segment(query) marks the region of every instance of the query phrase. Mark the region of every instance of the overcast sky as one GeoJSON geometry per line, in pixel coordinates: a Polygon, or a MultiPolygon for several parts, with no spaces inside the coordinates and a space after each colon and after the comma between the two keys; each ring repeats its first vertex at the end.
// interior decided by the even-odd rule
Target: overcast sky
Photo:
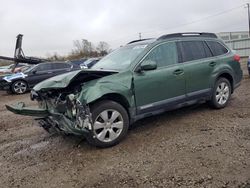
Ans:
{"type": "Polygon", "coordinates": [[[95,44],[102,40],[108,42],[113,49],[130,41],[138,38],[138,33],[141,32],[143,38],[156,37],[167,33],[193,31],[202,31],[215,32],[248,30],[247,10],[243,5],[249,1],[245,0],[146,0],[0,0],[0,55],[13,56],[15,44],[15,37],[20,33],[24,35],[23,44],[23,49],[26,55],[31,56],[47,56],[56,52],[61,55],[65,55],[69,53],[73,47],[73,40],[82,39],[87,39],[95,44]]]}

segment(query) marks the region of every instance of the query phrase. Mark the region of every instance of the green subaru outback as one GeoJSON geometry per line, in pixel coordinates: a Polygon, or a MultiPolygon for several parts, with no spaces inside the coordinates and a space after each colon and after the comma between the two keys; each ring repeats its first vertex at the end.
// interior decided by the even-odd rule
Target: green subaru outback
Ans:
{"type": "Polygon", "coordinates": [[[161,113],[165,111],[201,102],[209,102],[211,106],[218,109],[223,108],[227,105],[231,95],[240,84],[242,77],[242,72],[239,61],[239,56],[234,54],[214,33],[177,33],[162,36],[157,39],[150,39],[133,41],[122,47],[114,51],[102,59],[89,70],[84,70],[76,71],[53,77],[42,82],[36,85],[31,92],[31,100],[37,100],[39,108],[35,108],[25,107],[25,104],[21,102],[15,105],[6,105],[7,109],[17,114],[35,116],[41,126],[49,132],[53,131],[84,136],[90,144],[100,147],[107,147],[112,146],[118,143],[124,138],[127,133],[129,126],[139,119],[161,113]]]}

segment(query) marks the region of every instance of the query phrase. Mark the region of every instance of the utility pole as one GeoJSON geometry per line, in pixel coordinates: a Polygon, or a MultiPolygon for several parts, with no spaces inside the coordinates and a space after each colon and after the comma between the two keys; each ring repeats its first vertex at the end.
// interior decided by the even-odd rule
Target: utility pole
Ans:
{"type": "Polygon", "coordinates": [[[139,33],[139,40],[143,39],[142,38],[141,33],[139,33]]]}
{"type": "Polygon", "coordinates": [[[247,5],[248,13],[248,23],[249,29],[248,27],[249,35],[249,39],[250,37],[250,16],[249,3],[245,4],[247,5]]]}

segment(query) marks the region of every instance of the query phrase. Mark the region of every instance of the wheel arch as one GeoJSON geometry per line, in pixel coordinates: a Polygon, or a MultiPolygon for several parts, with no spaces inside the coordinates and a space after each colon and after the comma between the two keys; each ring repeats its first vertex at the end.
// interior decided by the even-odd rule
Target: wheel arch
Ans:
{"type": "Polygon", "coordinates": [[[216,81],[220,78],[227,78],[225,79],[229,80],[231,87],[231,91],[232,89],[231,93],[235,92],[234,91],[234,79],[232,75],[233,74],[231,74],[228,72],[223,72],[221,73],[217,76],[215,81],[216,81]]]}
{"type": "Polygon", "coordinates": [[[106,94],[95,100],[88,104],[91,106],[95,103],[99,102],[103,100],[110,100],[118,103],[124,107],[127,112],[129,117],[130,117],[129,111],[130,105],[128,101],[125,96],[122,95],[118,93],[110,93],[106,94]]]}
{"type": "Polygon", "coordinates": [[[19,78],[17,79],[12,81],[12,84],[18,81],[22,81],[26,83],[27,85],[28,86],[29,86],[28,82],[25,80],[21,78],[19,78]]]}

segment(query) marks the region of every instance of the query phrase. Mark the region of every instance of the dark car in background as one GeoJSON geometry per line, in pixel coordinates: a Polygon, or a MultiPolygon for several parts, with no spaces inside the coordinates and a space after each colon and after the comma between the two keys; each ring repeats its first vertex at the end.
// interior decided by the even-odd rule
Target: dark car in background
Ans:
{"type": "Polygon", "coordinates": [[[15,74],[11,74],[0,77],[0,90],[6,90],[7,92],[11,92],[17,94],[22,94],[26,92],[28,90],[33,87],[38,83],[44,80],[63,73],[69,72],[73,70],[78,70],[72,64],[63,62],[49,62],[47,63],[43,63],[32,66],[22,72],[17,73],[15,74]]]}
{"type": "Polygon", "coordinates": [[[90,58],[88,59],[81,64],[80,63],[80,68],[83,69],[90,68],[96,64],[101,58],[90,58]]]}

